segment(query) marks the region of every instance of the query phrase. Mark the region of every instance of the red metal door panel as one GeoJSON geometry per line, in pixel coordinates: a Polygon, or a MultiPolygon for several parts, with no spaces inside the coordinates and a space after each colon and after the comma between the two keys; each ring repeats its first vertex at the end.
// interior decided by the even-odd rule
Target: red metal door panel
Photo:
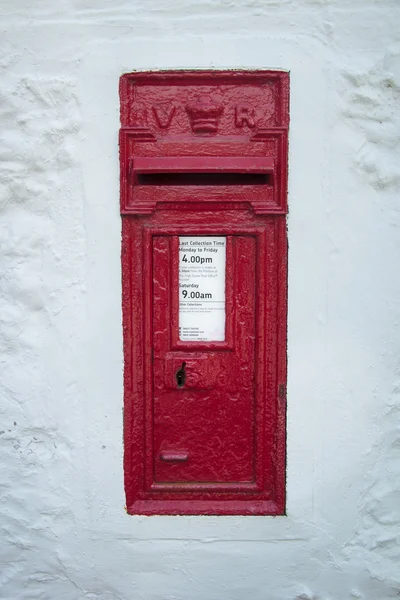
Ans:
{"type": "Polygon", "coordinates": [[[194,211],[183,214],[178,210],[155,213],[144,226],[139,220],[124,221],[123,238],[125,362],[125,467],[128,507],[131,514],[282,514],[284,503],[286,329],[286,227],[284,219],[274,217],[265,219],[247,213],[239,214],[235,224],[225,224],[236,214],[225,209],[206,214],[194,211]],[[178,340],[177,236],[185,235],[227,235],[227,274],[226,342],[184,342],[178,340]],[[177,389],[176,370],[186,361],[186,382],[183,388],[177,389]]]}
{"type": "Polygon", "coordinates": [[[171,263],[178,260],[178,256],[174,256],[172,240],[166,236],[154,236],[153,241],[153,284],[154,360],[153,364],[154,390],[154,471],[156,483],[174,483],[174,489],[179,489],[181,483],[192,483],[196,488],[205,490],[216,484],[242,482],[255,483],[255,437],[255,300],[257,296],[255,276],[256,267],[255,238],[250,236],[231,236],[233,250],[226,268],[227,277],[233,279],[234,307],[232,316],[234,335],[234,346],[231,350],[215,349],[196,351],[192,343],[188,351],[179,350],[173,353],[171,347],[171,296],[177,291],[171,288],[171,263]],[[186,382],[179,388],[175,375],[182,364],[185,364],[186,382]],[[170,369],[168,385],[165,385],[165,369],[170,369]],[[175,379],[174,386],[169,383],[175,379]]]}

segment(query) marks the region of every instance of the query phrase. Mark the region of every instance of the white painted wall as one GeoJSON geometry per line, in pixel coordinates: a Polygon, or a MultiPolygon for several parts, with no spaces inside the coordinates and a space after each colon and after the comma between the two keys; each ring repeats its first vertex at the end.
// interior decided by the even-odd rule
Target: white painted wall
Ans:
{"type": "Polygon", "coordinates": [[[3,0],[1,4],[0,104],[1,302],[1,377],[0,424],[1,542],[0,597],[5,600],[351,600],[387,600],[400,594],[400,423],[398,359],[399,290],[400,3],[394,0],[3,0]],[[120,218],[118,210],[118,77],[134,69],[231,67],[282,68],[291,70],[289,334],[287,517],[130,517],[125,514],[122,478],[122,373],[120,267],[120,218]]]}

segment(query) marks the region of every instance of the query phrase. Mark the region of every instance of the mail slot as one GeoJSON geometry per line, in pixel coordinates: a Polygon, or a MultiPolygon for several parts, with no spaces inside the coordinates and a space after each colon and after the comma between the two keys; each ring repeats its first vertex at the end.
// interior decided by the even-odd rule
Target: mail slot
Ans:
{"type": "Polygon", "coordinates": [[[287,253],[286,226],[287,198],[288,73],[271,71],[126,73],[120,80],[121,118],[120,138],[124,363],[124,467],[127,510],[129,514],[209,514],[279,515],[285,512],[285,457],[287,253]]]}

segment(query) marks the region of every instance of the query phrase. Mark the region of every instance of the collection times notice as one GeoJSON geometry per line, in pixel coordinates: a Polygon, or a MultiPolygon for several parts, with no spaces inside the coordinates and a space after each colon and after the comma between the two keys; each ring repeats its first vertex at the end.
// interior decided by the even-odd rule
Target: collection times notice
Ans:
{"type": "Polygon", "coordinates": [[[223,341],[225,337],[225,280],[226,258],[226,237],[222,236],[213,237],[207,236],[184,236],[179,238],[179,338],[183,341],[223,341]]]}

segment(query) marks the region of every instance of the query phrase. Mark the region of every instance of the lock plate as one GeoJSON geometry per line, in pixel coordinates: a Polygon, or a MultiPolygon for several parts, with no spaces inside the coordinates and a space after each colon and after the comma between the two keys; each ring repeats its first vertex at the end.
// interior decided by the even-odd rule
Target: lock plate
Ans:
{"type": "Polygon", "coordinates": [[[215,373],[210,367],[213,359],[213,354],[201,354],[167,353],[165,357],[164,380],[165,389],[209,389],[214,387],[216,378],[215,373]],[[182,367],[185,362],[185,380],[182,386],[178,385],[176,375],[182,367]]]}

